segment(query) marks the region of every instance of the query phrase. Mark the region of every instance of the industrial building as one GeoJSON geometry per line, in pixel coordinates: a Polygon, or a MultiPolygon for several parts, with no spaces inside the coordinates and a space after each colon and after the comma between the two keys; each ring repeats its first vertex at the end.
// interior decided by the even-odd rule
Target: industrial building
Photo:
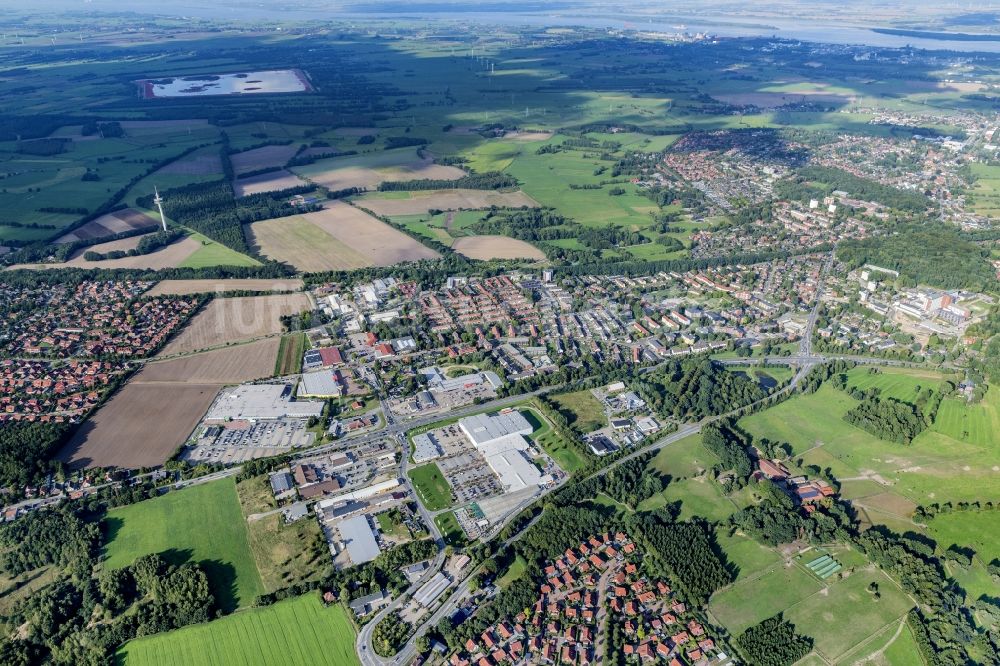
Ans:
{"type": "Polygon", "coordinates": [[[413,456],[413,462],[420,464],[437,458],[444,454],[441,448],[431,433],[426,433],[422,434],[414,435],[412,439],[414,447],[413,456]]]}
{"type": "Polygon", "coordinates": [[[242,385],[221,391],[206,415],[205,422],[210,424],[242,419],[250,421],[273,420],[284,418],[298,418],[321,417],[324,403],[320,401],[292,401],[292,385],[283,384],[242,385]]]}
{"type": "Polygon", "coordinates": [[[462,431],[475,446],[479,447],[505,437],[516,434],[526,436],[530,435],[534,429],[524,416],[519,411],[511,410],[492,415],[484,414],[474,415],[460,419],[458,423],[462,431]]]}
{"type": "Polygon", "coordinates": [[[430,606],[443,594],[450,584],[449,578],[439,571],[413,595],[413,600],[418,604],[426,608],[430,606]]]}
{"type": "Polygon", "coordinates": [[[380,553],[378,541],[366,515],[361,515],[345,519],[337,526],[342,542],[346,546],[352,563],[356,565],[374,560],[380,553]]]}
{"type": "Polygon", "coordinates": [[[341,374],[339,370],[321,369],[315,371],[304,373],[298,388],[298,396],[305,398],[327,398],[340,397],[345,392],[341,374]]]}
{"type": "Polygon", "coordinates": [[[464,418],[459,421],[459,426],[464,434],[483,455],[506,492],[515,492],[541,483],[542,476],[539,470],[524,452],[530,447],[525,437],[533,432],[533,427],[520,412],[514,410],[493,415],[476,415],[464,418]]]}

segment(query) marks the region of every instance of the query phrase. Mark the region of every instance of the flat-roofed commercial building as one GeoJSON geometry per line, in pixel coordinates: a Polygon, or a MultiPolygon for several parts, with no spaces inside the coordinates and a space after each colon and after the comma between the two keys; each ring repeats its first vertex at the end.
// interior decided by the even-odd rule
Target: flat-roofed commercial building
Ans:
{"type": "Polygon", "coordinates": [[[282,418],[304,418],[321,416],[324,403],[320,401],[295,401],[291,399],[292,387],[287,384],[264,384],[260,385],[242,385],[221,391],[205,417],[207,423],[240,420],[256,421],[261,420],[274,420],[282,418]]]}
{"type": "Polygon", "coordinates": [[[360,515],[343,520],[337,525],[342,541],[346,547],[353,564],[360,564],[374,560],[379,555],[380,551],[375,535],[366,515],[360,515]]]}
{"type": "Polygon", "coordinates": [[[533,432],[533,427],[521,413],[514,410],[491,415],[479,414],[459,419],[459,427],[474,445],[479,446],[512,434],[529,435],[533,432]]]}

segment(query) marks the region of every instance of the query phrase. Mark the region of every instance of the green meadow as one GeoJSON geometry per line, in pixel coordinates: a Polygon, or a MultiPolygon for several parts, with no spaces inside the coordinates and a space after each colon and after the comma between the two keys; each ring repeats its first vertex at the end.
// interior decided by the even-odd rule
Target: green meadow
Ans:
{"type": "Polygon", "coordinates": [[[221,608],[228,611],[240,606],[248,606],[264,591],[260,576],[251,553],[246,525],[240,507],[233,479],[228,478],[169,492],[166,495],[110,510],[105,520],[107,531],[104,566],[109,569],[125,567],[141,556],[155,553],[176,564],[190,561],[201,564],[206,570],[213,593],[221,608]]]}
{"type": "Polygon", "coordinates": [[[451,489],[447,481],[436,464],[432,462],[421,466],[415,467],[409,470],[409,476],[416,492],[428,510],[434,511],[450,507],[453,503],[451,495],[451,489]]]}
{"type": "Polygon", "coordinates": [[[281,601],[271,606],[243,611],[214,621],[148,637],[139,638],[125,644],[116,654],[115,665],[120,666],[264,666],[278,663],[299,666],[349,666],[359,663],[354,644],[356,632],[345,608],[339,604],[325,607],[315,592],[306,595],[281,601]]]}

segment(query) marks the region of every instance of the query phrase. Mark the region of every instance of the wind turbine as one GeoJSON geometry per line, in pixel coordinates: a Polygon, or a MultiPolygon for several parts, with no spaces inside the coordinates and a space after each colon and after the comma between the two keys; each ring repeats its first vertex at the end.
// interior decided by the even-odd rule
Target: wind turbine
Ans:
{"type": "Polygon", "coordinates": [[[158,190],[155,185],[154,188],[155,196],[153,201],[157,205],[161,219],[162,227],[163,231],[167,231],[166,218],[164,214],[163,207],[162,205],[163,201],[162,197],[158,194],[158,190]]]}

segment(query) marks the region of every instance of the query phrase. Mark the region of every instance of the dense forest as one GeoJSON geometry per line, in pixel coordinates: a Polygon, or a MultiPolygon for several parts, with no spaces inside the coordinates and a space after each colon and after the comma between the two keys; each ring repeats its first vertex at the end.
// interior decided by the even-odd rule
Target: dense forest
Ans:
{"type": "Polygon", "coordinates": [[[42,663],[96,666],[107,663],[108,655],[122,643],[134,637],[166,631],[190,624],[205,622],[216,616],[216,604],[204,569],[197,563],[171,564],[157,554],[142,556],[126,568],[98,572],[92,567],[100,551],[101,531],[96,521],[68,506],[28,515],[0,529],[0,542],[5,550],[2,564],[5,574],[15,574],[42,566],[56,566],[60,573],[54,582],[15,603],[9,614],[10,621],[23,628],[17,638],[6,637],[0,641],[0,656],[4,664],[28,665],[42,663]]]}
{"type": "Polygon", "coordinates": [[[916,406],[893,399],[880,399],[876,397],[868,397],[846,413],[843,417],[845,421],[866,431],[884,440],[908,445],[926,426],[924,417],[916,406]]]}
{"type": "Polygon", "coordinates": [[[664,513],[655,514],[639,514],[627,527],[645,547],[644,554],[651,558],[654,564],[664,567],[663,573],[671,575],[687,599],[693,604],[704,605],[712,593],[733,581],[733,574],[716,542],[713,528],[705,522],[674,522],[665,519],[664,513]]]}
{"type": "Polygon", "coordinates": [[[750,475],[753,469],[753,464],[747,452],[748,440],[730,423],[710,423],[702,431],[702,442],[707,449],[720,458],[722,470],[730,470],[743,480],[750,475]]]}
{"type": "Polygon", "coordinates": [[[945,289],[969,289],[985,291],[995,288],[996,280],[995,273],[988,260],[989,251],[964,238],[957,229],[936,223],[901,225],[890,233],[863,239],[843,241],[837,248],[837,258],[851,269],[870,264],[898,271],[903,282],[908,285],[920,284],[945,289]]]}
{"type": "Polygon", "coordinates": [[[778,196],[785,199],[805,201],[814,198],[821,199],[835,191],[845,191],[850,198],[878,203],[887,207],[915,213],[926,210],[931,202],[923,193],[903,190],[882,184],[866,178],[859,177],[838,168],[813,165],[799,168],[793,178],[781,181],[776,186],[775,191],[778,196]]]}
{"type": "MultiPolygon", "coordinates": [[[[287,216],[318,209],[316,205],[295,207],[286,201],[292,196],[313,191],[314,186],[302,186],[276,192],[254,194],[236,199],[229,180],[219,180],[174,188],[161,193],[164,200],[167,216],[176,222],[191,228],[228,247],[244,254],[255,254],[245,241],[242,225],[257,221],[287,216]]],[[[140,207],[149,208],[153,206],[152,195],[138,199],[140,207]]]]}
{"type": "Polygon", "coordinates": [[[655,411],[667,417],[699,420],[707,416],[720,414],[740,405],[746,405],[765,398],[767,394],[756,381],[735,373],[728,372],[720,365],[706,358],[693,358],[682,361],[671,360],[645,375],[638,387],[645,399],[655,411]]]}
{"type": "Polygon", "coordinates": [[[748,629],[736,638],[735,644],[747,662],[756,666],[790,666],[806,656],[812,649],[813,642],[811,638],[795,633],[795,627],[779,614],[767,619],[748,629]]]}

